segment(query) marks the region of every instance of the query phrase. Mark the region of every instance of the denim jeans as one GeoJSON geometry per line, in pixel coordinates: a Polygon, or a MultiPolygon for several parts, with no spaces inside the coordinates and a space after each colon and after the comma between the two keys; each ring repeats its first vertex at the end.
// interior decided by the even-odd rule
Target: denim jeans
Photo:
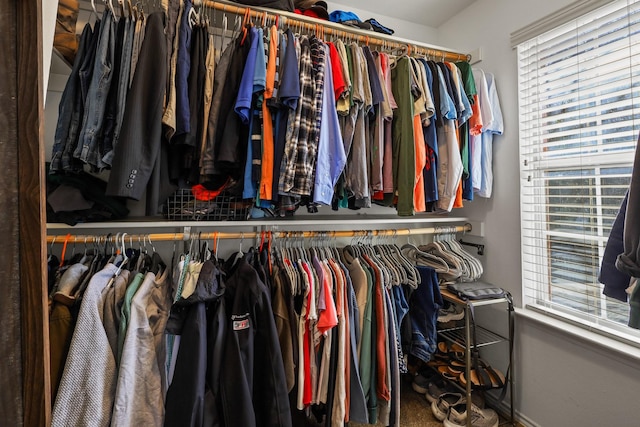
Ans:
{"type": "Polygon", "coordinates": [[[409,305],[406,299],[405,294],[401,286],[392,286],[393,299],[392,297],[394,311],[395,315],[396,327],[399,335],[401,329],[402,321],[409,310],[409,305]]]}
{"type": "Polygon", "coordinates": [[[74,152],[75,157],[95,167],[102,163],[99,154],[99,148],[102,132],[103,120],[106,108],[108,94],[113,75],[112,71],[115,46],[115,28],[116,24],[108,8],[103,14],[102,25],[97,47],[93,72],[86,99],[83,122],[78,144],[74,152]]]}
{"type": "Polygon", "coordinates": [[[411,296],[410,301],[412,335],[409,353],[426,362],[430,360],[437,347],[436,324],[438,311],[442,304],[442,298],[439,289],[437,276],[434,269],[422,266],[416,266],[421,278],[421,283],[411,296]]]}

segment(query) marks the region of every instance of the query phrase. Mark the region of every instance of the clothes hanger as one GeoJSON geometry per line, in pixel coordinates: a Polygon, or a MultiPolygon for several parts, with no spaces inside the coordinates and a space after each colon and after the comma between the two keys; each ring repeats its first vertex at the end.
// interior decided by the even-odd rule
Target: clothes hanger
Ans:
{"type": "Polygon", "coordinates": [[[104,0],[105,4],[105,5],[111,13],[115,21],[117,18],[112,1],[113,0],[104,0]]]}
{"type": "Polygon", "coordinates": [[[441,246],[437,240],[432,241],[434,242],[419,246],[420,250],[430,253],[446,262],[449,267],[449,271],[442,274],[444,280],[458,280],[462,274],[462,267],[458,258],[451,253],[447,251],[441,246]]]}
{"type": "Polygon", "coordinates": [[[118,0],[120,15],[120,17],[127,18],[129,18],[125,12],[125,0],[118,0]]]}
{"type": "Polygon", "coordinates": [[[374,248],[378,256],[384,263],[390,273],[390,286],[396,286],[401,284],[401,274],[396,263],[394,263],[390,257],[390,253],[386,250],[382,244],[374,246],[374,248]]]}
{"type": "Polygon", "coordinates": [[[443,259],[432,254],[421,250],[416,246],[408,242],[407,244],[403,245],[401,249],[403,255],[414,262],[418,265],[424,265],[433,268],[436,272],[441,274],[448,273],[450,270],[449,266],[443,259]]]}
{"type": "MultiPolygon", "coordinates": [[[[129,260],[129,259],[126,253],[125,240],[127,234],[126,232],[122,234],[121,246],[120,248],[122,252],[122,253],[123,260],[122,261],[117,268],[107,285],[108,289],[113,283],[116,277],[118,277],[122,270],[129,260]]],[[[117,241],[119,241],[120,232],[118,235],[117,241]]]]}
{"type": "Polygon", "coordinates": [[[99,20],[100,18],[95,4],[95,0],[91,0],[91,11],[89,17],[87,21],[91,23],[92,17],[96,19],[95,20],[94,22],[99,20]]]}
{"type": "Polygon", "coordinates": [[[243,247],[244,239],[244,232],[241,232],[241,236],[239,245],[239,249],[234,258],[233,263],[232,261],[232,266],[236,266],[237,261],[244,257],[243,247]]]}
{"type": "Polygon", "coordinates": [[[200,19],[199,15],[194,6],[192,6],[189,10],[188,17],[188,21],[190,28],[192,28],[197,25],[199,24],[200,19]]]}
{"type": "Polygon", "coordinates": [[[49,249],[49,253],[48,255],[47,262],[49,262],[52,260],[53,254],[53,248],[57,238],[57,236],[53,236],[53,239],[49,249]]]}

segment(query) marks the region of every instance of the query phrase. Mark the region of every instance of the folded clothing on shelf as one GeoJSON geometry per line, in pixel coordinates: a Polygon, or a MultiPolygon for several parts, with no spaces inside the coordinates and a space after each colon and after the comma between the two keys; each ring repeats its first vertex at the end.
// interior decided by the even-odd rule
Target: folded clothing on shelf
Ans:
{"type": "Polygon", "coordinates": [[[382,25],[376,20],[372,18],[365,20],[365,24],[366,23],[370,24],[374,31],[385,34],[390,35],[394,34],[395,31],[392,29],[382,25]]]}

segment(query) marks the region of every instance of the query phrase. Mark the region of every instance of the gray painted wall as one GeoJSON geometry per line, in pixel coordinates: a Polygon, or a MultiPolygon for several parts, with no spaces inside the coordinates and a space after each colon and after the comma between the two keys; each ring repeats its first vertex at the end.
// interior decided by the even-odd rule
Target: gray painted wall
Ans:
{"type": "MultiPolygon", "coordinates": [[[[484,60],[476,66],[495,74],[505,123],[505,135],[494,139],[494,191],[492,200],[480,199],[467,204],[461,215],[485,222],[484,242],[487,247],[484,259],[485,279],[510,290],[519,307],[522,301],[520,244],[517,82],[516,52],[510,48],[509,34],[571,3],[567,0],[479,0],[438,28],[440,41],[451,48],[471,51],[481,47],[484,60]]],[[[528,424],[547,427],[560,426],[640,426],[639,417],[634,410],[640,390],[640,352],[636,351],[636,358],[625,357],[617,352],[578,338],[556,327],[544,326],[538,321],[516,316],[516,409],[528,424]]]]}

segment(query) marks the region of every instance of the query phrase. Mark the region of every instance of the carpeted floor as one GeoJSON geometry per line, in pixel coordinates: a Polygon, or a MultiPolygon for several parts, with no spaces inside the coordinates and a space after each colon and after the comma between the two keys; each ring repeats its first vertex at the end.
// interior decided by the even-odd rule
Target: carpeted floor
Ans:
{"type": "MultiPolygon", "coordinates": [[[[400,427],[442,427],[443,423],[435,418],[432,413],[429,403],[423,394],[416,393],[411,387],[411,383],[408,377],[402,375],[401,384],[401,404],[400,427]]],[[[293,418],[293,425],[297,427],[324,427],[324,424],[312,422],[307,419],[299,418],[293,418]]],[[[362,424],[350,422],[348,427],[370,427],[370,424],[362,424]]],[[[502,417],[500,419],[500,425],[508,425],[507,420],[502,417]]],[[[381,423],[377,423],[375,427],[386,427],[381,423]]]]}
{"type": "MultiPolygon", "coordinates": [[[[430,404],[426,399],[424,395],[416,393],[412,388],[410,383],[403,377],[401,393],[401,410],[400,425],[403,427],[441,427],[443,424],[434,417],[430,408],[430,404]]],[[[349,423],[350,427],[364,427],[369,425],[353,423],[349,423]]],[[[376,426],[385,426],[382,424],[376,424],[376,426]]]]}

